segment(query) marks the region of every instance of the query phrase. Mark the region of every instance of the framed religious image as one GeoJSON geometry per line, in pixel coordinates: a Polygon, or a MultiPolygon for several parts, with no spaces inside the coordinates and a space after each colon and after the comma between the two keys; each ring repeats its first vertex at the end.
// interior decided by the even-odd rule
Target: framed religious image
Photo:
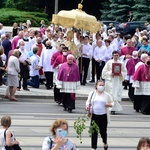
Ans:
{"type": "Polygon", "coordinates": [[[121,63],[112,63],[112,73],[117,76],[121,74],[121,63]]]}

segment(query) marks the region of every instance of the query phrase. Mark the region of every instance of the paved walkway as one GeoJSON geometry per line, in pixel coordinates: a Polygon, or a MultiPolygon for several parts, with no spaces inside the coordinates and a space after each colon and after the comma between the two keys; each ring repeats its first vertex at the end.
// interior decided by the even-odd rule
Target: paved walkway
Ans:
{"type": "MultiPolygon", "coordinates": [[[[16,92],[16,97],[25,98],[53,98],[53,89],[47,90],[44,85],[40,85],[40,88],[38,89],[30,87],[29,86],[30,91],[24,91],[22,88],[21,90],[16,92]]],[[[87,84],[85,85],[87,86],[80,86],[80,87],[79,91],[78,89],[76,95],[77,99],[86,99],[89,93],[94,90],[94,83],[89,83],[87,84]]],[[[5,93],[6,89],[6,87],[7,86],[4,85],[0,86],[0,96],[3,97],[5,93]]],[[[124,100],[127,99],[128,99],[127,92],[128,92],[127,90],[123,90],[122,97],[124,100]]]]}

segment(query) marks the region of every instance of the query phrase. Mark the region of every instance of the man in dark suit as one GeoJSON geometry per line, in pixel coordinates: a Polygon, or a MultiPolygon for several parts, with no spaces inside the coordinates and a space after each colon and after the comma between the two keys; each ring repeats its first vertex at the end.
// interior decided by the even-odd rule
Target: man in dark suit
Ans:
{"type": "Polygon", "coordinates": [[[8,33],[6,34],[6,38],[2,43],[2,47],[3,45],[5,56],[6,54],[6,58],[8,61],[8,54],[11,49],[12,49],[10,39],[10,34],[8,33]]]}

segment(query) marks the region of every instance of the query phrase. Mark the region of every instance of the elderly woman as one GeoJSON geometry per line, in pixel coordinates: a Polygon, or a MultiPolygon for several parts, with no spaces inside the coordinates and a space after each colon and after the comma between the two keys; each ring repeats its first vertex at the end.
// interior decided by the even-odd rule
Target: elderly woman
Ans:
{"type": "Polygon", "coordinates": [[[50,129],[50,131],[52,134],[52,136],[49,136],[45,138],[42,146],[42,150],[65,150],[63,149],[72,150],[76,150],[76,149],[73,143],[71,143],[71,141],[67,139],[67,136],[66,138],[68,131],[68,124],[66,120],[64,119],[57,119],[52,125],[50,129]]]}
{"type": "MultiPolygon", "coordinates": [[[[102,139],[102,140],[104,144],[104,150],[106,150],[108,149],[107,138],[107,125],[109,121],[109,107],[112,107],[113,105],[113,101],[111,95],[104,91],[104,82],[102,81],[97,81],[97,82],[95,86],[95,91],[94,91],[90,93],[86,102],[86,110],[92,115],[91,118],[91,124],[93,121],[98,125],[99,129],[102,139]]],[[[91,146],[92,150],[96,150],[97,148],[97,144],[98,134],[95,130],[92,134],[91,139],[91,146]]]]}
{"type": "Polygon", "coordinates": [[[10,101],[17,101],[17,99],[15,97],[15,93],[19,84],[18,74],[20,71],[19,59],[18,59],[21,53],[17,50],[14,50],[8,61],[7,72],[7,86],[9,86],[10,98],[9,96],[10,101]]]}
{"type": "Polygon", "coordinates": [[[2,128],[0,130],[0,143],[1,147],[0,148],[1,150],[5,150],[5,146],[7,145],[8,146],[18,145],[19,143],[14,137],[9,129],[8,129],[11,125],[11,117],[9,116],[3,116],[1,119],[1,124],[2,128]],[[6,136],[4,136],[5,133],[6,136]]]}

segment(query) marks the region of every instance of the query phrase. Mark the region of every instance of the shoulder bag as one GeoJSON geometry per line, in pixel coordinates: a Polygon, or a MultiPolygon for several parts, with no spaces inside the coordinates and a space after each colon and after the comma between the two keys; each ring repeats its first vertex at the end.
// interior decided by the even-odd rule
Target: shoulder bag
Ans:
{"type": "MultiPolygon", "coordinates": [[[[22,150],[18,144],[14,144],[13,146],[7,146],[6,144],[5,148],[7,150],[22,150]]],[[[4,136],[5,142],[6,143],[6,134],[7,128],[4,132],[4,136]]],[[[11,135],[12,137],[12,132],[11,135]]]]}

